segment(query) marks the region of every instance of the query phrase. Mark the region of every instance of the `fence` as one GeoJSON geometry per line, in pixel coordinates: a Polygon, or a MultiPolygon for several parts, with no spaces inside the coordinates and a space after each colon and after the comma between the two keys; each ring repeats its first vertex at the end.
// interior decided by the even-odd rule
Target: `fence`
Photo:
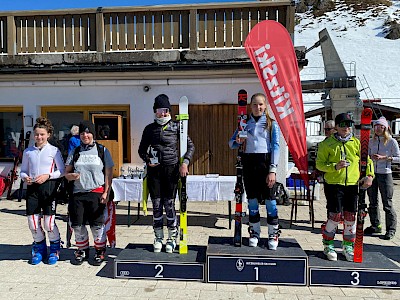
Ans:
{"type": "Polygon", "coordinates": [[[86,9],[41,11],[7,12],[0,13],[0,54],[6,54],[11,55],[33,53],[96,52],[173,49],[184,50],[208,49],[242,47],[249,31],[259,22],[267,19],[277,21],[284,25],[292,36],[294,32],[294,7],[291,1],[259,1],[257,2],[240,2],[188,5],[151,6],[135,7],[86,9]]]}

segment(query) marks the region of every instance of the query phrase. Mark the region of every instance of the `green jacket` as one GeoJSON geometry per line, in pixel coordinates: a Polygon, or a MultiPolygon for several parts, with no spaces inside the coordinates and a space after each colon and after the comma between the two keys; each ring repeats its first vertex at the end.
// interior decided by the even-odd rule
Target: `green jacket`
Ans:
{"type": "MultiPolygon", "coordinates": [[[[357,185],[360,178],[359,162],[360,160],[360,141],[353,136],[351,139],[346,142],[342,142],[338,140],[332,134],[331,136],[319,144],[317,153],[316,168],[321,171],[326,173],[324,175],[325,182],[329,184],[350,185],[357,185]],[[337,170],[335,168],[336,164],[343,158],[344,158],[351,163],[348,167],[337,170]]],[[[374,176],[374,170],[372,161],[368,156],[368,160],[366,174],[368,176],[374,176]]]]}

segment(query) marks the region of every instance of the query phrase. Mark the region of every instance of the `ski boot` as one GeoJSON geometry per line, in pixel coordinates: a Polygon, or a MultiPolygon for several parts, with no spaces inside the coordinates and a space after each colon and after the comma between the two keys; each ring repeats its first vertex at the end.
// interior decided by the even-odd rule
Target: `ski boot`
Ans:
{"type": "Polygon", "coordinates": [[[87,249],[79,249],[74,252],[75,258],[75,264],[80,265],[82,264],[84,260],[88,260],[89,254],[89,248],[85,248],[87,249]]]}
{"type": "Polygon", "coordinates": [[[175,228],[172,229],[168,228],[168,237],[166,243],[166,252],[169,253],[173,253],[173,252],[175,249],[177,243],[176,241],[178,233],[177,229],[175,228]]]}
{"type": "Polygon", "coordinates": [[[349,241],[343,241],[342,245],[343,251],[343,253],[347,261],[352,262],[354,261],[354,243],[349,241]]]}
{"type": "Polygon", "coordinates": [[[162,248],[164,235],[163,228],[155,228],[154,231],[155,237],[153,245],[154,252],[157,253],[161,252],[162,248]]]}
{"type": "Polygon", "coordinates": [[[323,239],[324,251],[323,251],[325,256],[326,256],[328,260],[332,261],[336,261],[337,259],[337,254],[334,248],[334,241],[332,240],[327,240],[323,239]]]}
{"type": "Polygon", "coordinates": [[[34,242],[32,245],[32,259],[31,261],[32,265],[36,265],[40,263],[43,259],[43,258],[47,257],[47,249],[46,240],[44,239],[43,241],[39,242],[40,243],[34,242]]]}
{"type": "Polygon", "coordinates": [[[382,225],[379,224],[378,226],[372,226],[372,225],[366,228],[365,227],[364,234],[366,235],[370,235],[381,234],[382,232],[382,225]]]}
{"type": "Polygon", "coordinates": [[[98,248],[100,249],[95,249],[96,251],[94,258],[94,262],[93,265],[98,266],[102,265],[101,264],[105,259],[105,253],[106,249],[104,248],[98,248]]]}
{"type": "Polygon", "coordinates": [[[395,236],[395,232],[394,230],[390,230],[388,231],[387,231],[383,238],[386,240],[390,240],[394,238],[395,236]]]}
{"type": "Polygon", "coordinates": [[[252,247],[257,247],[260,237],[261,228],[260,227],[260,222],[254,223],[249,222],[249,226],[248,230],[250,235],[249,240],[249,246],[252,247]]]}
{"type": "Polygon", "coordinates": [[[60,249],[60,240],[56,240],[58,241],[50,241],[50,253],[48,259],[48,264],[52,265],[55,264],[56,264],[59,259],[60,249]]]}
{"type": "Polygon", "coordinates": [[[279,225],[274,225],[268,224],[268,248],[271,250],[277,250],[279,239],[280,234],[279,225]]]}

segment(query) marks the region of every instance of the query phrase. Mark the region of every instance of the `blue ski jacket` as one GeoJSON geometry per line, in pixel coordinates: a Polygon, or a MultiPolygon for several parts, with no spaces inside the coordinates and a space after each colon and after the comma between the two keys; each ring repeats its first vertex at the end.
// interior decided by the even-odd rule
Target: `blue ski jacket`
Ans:
{"type": "MultiPolygon", "coordinates": [[[[248,154],[255,153],[269,153],[271,157],[271,161],[269,171],[276,173],[279,160],[279,142],[280,130],[278,125],[275,119],[272,123],[272,127],[271,130],[266,130],[267,119],[264,113],[257,122],[251,114],[250,117],[245,128],[246,133],[247,131],[247,136],[244,153],[248,154]]],[[[236,142],[236,138],[238,134],[238,130],[236,130],[233,135],[229,141],[229,145],[231,149],[235,149],[239,148],[239,143],[236,142]]]]}

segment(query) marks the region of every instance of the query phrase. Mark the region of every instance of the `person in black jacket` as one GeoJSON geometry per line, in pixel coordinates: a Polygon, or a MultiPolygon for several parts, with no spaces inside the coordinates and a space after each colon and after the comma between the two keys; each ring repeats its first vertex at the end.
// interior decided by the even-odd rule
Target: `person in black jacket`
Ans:
{"type": "Polygon", "coordinates": [[[166,252],[172,253],[176,246],[176,241],[178,233],[177,226],[177,220],[175,210],[175,201],[179,176],[184,177],[188,175],[188,166],[193,156],[194,150],[194,144],[188,136],[187,141],[187,150],[181,165],[179,163],[179,151],[178,147],[179,135],[179,123],[171,120],[171,107],[168,96],[161,94],[155,98],[153,109],[155,114],[154,122],[146,126],[143,132],[138,151],[139,156],[144,160],[147,165],[147,182],[153,207],[153,226],[155,235],[155,239],[153,244],[154,252],[160,252],[162,248],[164,235],[163,228],[163,207],[164,207],[167,219],[168,237],[166,243],[166,252]]]}

